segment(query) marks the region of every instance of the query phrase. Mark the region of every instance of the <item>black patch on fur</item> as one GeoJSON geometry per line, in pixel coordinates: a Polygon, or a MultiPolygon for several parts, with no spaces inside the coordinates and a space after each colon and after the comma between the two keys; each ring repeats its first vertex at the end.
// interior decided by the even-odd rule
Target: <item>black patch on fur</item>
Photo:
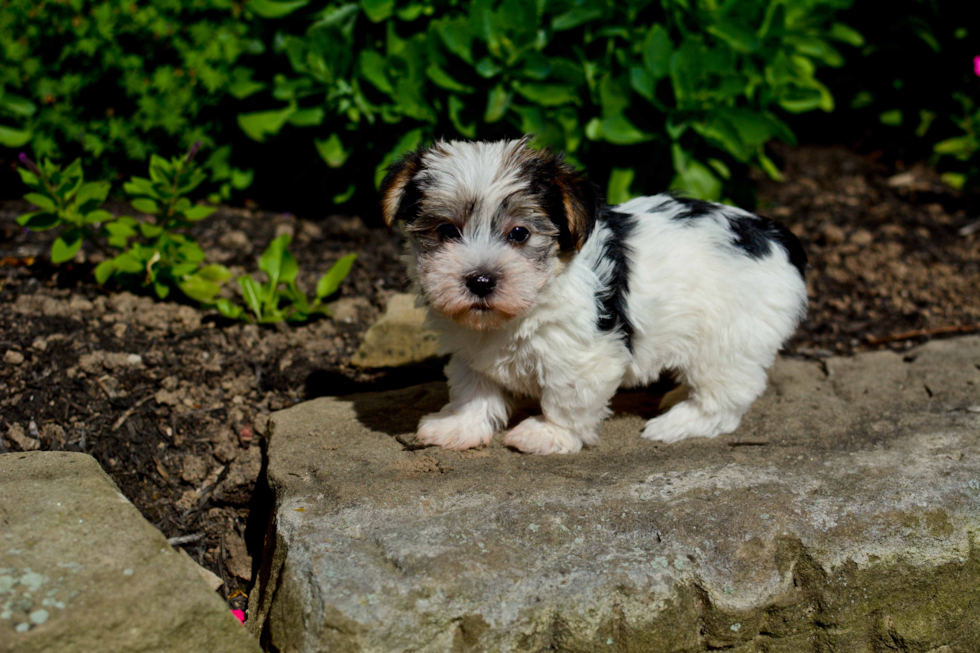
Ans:
{"type": "Polygon", "coordinates": [[[719,208],[718,204],[708,201],[684,197],[673,196],[673,200],[677,203],[683,206],[683,210],[673,217],[674,220],[688,220],[703,217],[712,213],[719,208]]]}
{"type": "Polygon", "coordinates": [[[771,254],[771,246],[774,241],[782,246],[787,253],[790,262],[805,278],[805,270],[808,260],[802,245],[796,236],[783,225],[767,218],[756,216],[752,217],[733,215],[726,212],[725,216],[728,221],[729,227],[736,237],[733,244],[751,258],[758,259],[771,254]]]}
{"type": "Polygon", "coordinates": [[[609,230],[610,234],[604,245],[603,258],[612,262],[612,274],[608,286],[601,291],[598,298],[601,306],[601,313],[598,320],[598,329],[607,332],[618,330],[621,334],[628,350],[633,353],[633,339],[634,329],[629,317],[626,298],[629,288],[629,278],[632,250],[628,244],[628,239],[636,224],[634,216],[614,211],[607,207],[602,210],[600,220],[609,230]]]}

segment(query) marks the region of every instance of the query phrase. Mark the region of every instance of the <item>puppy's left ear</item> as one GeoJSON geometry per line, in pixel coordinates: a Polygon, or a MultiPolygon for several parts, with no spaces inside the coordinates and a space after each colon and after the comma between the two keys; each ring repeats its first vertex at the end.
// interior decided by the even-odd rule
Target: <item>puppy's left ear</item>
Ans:
{"type": "Polygon", "coordinates": [[[563,160],[558,160],[558,172],[553,183],[560,193],[561,203],[560,211],[552,212],[552,220],[556,222],[563,233],[559,240],[562,251],[574,248],[579,252],[594,229],[598,215],[601,210],[603,199],[601,192],[593,183],[563,160]],[[567,238],[564,234],[567,229],[567,238]]]}
{"type": "Polygon", "coordinates": [[[540,191],[544,210],[559,230],[559,244],[561,251],[580,250],[594,229],[597,217],[601,209],[603,200],[602,195],[598,188],[581,173],[564,161],[563,156],[546,150],[539,150],[529,157],[526,170],[535,178],[535,182],[540,191]]]}
{"type": "Polygon", "coordinates": [[[425,151],[422,147],[403,156],[392,164],[388,169],[379,189],[382,214],[386,226],[391,229],[397,220],[411,222],[413,218],[417,217],[422,194],[417,182],[416,177],[423,167],[422,160],[425,151]]]}

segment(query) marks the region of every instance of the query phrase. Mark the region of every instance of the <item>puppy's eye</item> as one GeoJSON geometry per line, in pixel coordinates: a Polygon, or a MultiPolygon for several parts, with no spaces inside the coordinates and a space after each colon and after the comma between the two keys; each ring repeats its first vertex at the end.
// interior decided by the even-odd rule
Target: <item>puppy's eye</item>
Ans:
{"type": "Polygon", "coordinates": [[[508,235],[508,239],[515,242],[521,243],[525,241],[529,238],[530,234],[529,230],[524,227],[515,227],[508,235]]]}
{"type": "Polygon", "coordinates": [[[449,223],[445,223],[436,228],[437,233],[445,240],[458,240],[461,238],[461,234],[455,225],[449,223]]]}

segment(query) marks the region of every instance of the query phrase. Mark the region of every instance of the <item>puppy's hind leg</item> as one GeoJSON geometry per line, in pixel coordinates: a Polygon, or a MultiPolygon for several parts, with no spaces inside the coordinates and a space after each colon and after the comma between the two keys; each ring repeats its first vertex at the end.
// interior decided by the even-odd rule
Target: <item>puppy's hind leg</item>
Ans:
{"type": "Polygon", "coordinates": [[[461,450],[488,445],[495,432],[505,426],[511,410],[503,389],[483,375],[471,370],[458,356],[453,356],[446,370],[450,393],[450,402],[438,412],[423,417],[418,427],[418,440],[423,443],[440,446],[446,449],[461,450]]]}
{"type": "Polygon", "coordinates": [[[729,361],[726,367],[710,366],[697,370],[681,370],[681,377],[692,388],[689,398],[675,405],[664,414],[648,421],[641,436],[646,439],[670,443],[693,437],[712,438],[733,432],[738,426],[742,417],[756,398],[765,390],[767,379],[766,368],[756,362],[743,359],[737,362],[729,361]]]}

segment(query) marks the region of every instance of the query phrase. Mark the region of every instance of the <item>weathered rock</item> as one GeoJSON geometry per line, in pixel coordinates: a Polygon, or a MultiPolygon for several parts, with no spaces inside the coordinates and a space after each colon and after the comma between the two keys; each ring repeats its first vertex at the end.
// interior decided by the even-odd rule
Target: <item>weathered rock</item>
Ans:
{"type": "Polygon", "coordinates": [[[277,499],[263,569],[250,601],[250,625],[269,648],[282,651],[702,651],[719,648],[736,652],[867,651],[975,651],[980,636],[980,414],[972,412],[980,401],[980,337],[932,342],[903,356],[885,351],[819,364],[781,359],[773,369],[771,387],[733,435],[666,445],[643,441],[638,434],[659,399],[643,392],[619,395],[598,446],[570,456],[528,457],[501,447],[499,437],[483,451],[406,450],[396,439],[446,400],[442,383],[385,393],[317,400],[274,414],[270,426],[268,479],[277,499]]]}
{"type": "Polygon", "coordinates": [[[98,651],[156,652],[219,651],[224,652],[259,651],[258,644],[232,616],[224,602],[211,591],[190,562],[172,549],[161,533],[145,520],[89,455],[62,452],[0,454],[0,651],[56,653],[98,651]]]}
{"type": "Polygon", "coordinates": [[[390,298],[385,312],[377,322],[368,329],[360,346],[351,361],[354,365],[366,368],[395,367],[423,361],[436,356],[438,347],[438,334],[425,328],[425,311],[415,307],[415,296],[410,294],[396,294],[390,298]]]}

